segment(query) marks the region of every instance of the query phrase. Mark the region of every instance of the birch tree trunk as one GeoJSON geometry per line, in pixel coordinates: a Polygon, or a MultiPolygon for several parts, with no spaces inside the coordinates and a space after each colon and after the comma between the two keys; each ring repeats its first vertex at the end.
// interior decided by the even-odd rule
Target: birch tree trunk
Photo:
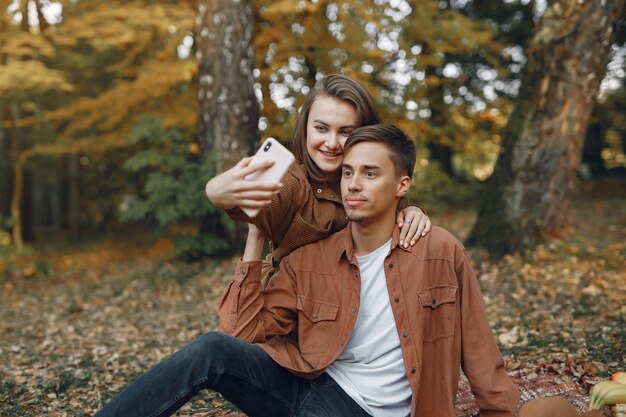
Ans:
{"type": "Polygon", "coordinates": [[[504,132],[501,150],[476,221],[467,243],[487,248],[492,256],[498,257],[533,245],[560,232],[569,219],[570,201],[587,125],[605,71],[614,34],[625,0],[563,0],[551,2],[537,27],[528,49],[528,59],[522,81],[522,89],[504,132]]]}
{"type": "Polygon", "coordinates": [[[196,37],[197,43],[197,56],[199,67],[199,87],[198,91],[199,109],[198,141],[205,157],[217,156],[217,172],[223,171],[254,151],[257,142],[258,106],[254,91],[254,55],[253,51],[254,21],[252,4],[250,0],[200,0],[196,37]]]}
{"type": "MultiPolygon", "coordinates": [[[[215,171],[219,173],[231,167],[243,157],[251,155],[257,146],[258,106],[254,90],[254,52],[253,48],[254,34],[254,18],[251,0],[200,0],[196,32],[197,57],[199,68],[198,100],[199,104],[198,140],[204,159],[209,163],[215,164],[215,171]]],[[[204,243],[205,250],[215,255],[229,255],[232,251],[240,249],[244,234],[242,226],[230,231],[223,222],[223,214],[219,211],[215,211],[201,218],[200,234],[205,237],[204,242],[212,242],[214,237],[223,241],[226,236],[227,247],[217,250],[210,247],[213,243],[204,243]]]]}

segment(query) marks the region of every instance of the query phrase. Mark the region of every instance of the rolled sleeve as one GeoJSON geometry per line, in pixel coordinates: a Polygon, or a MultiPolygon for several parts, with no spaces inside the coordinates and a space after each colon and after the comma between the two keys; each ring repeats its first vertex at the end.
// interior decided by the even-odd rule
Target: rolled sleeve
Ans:
{"type": "Polygon", "coordinates": [[[220,321],[220,330],[235,337],[255,343],[264,342],[273,336],[289,333],[294,328],[295,313],[295,283],[291,275],[278,272],[272,279],[275,284],[265,290],[261,280],[262,266],[262,261],[245,262],[240,259],[236,265],[235,272],[231,281],[226,288],[219,303],[218,314],[220,321]]]}

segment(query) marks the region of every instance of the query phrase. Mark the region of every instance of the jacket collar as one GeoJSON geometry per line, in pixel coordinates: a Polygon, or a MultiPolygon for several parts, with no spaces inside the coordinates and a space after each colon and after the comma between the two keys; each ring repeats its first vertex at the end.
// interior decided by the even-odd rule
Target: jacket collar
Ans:
{"type": "MultiPolygon", "coordinates": [[[[354,241],[352,235],[352,228],[353,222],[349,221],[346,227],[337,233],[337,243],[339,246],[336,252],[337,256],[337,261],[339,262],[343,256],[351,263],[356,265],[357,263],[355,252],[354,241]]],[[[405,248],[398,245],[400,230],[394,223],[391,239],[390,251],[393,251],[396,247],[406,252],[412,252],[412,247],[405,248]]]]}

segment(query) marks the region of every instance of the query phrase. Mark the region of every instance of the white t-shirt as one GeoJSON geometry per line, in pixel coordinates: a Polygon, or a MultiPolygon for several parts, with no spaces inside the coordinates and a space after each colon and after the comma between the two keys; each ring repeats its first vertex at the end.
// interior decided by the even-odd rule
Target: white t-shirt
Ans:
{"type": "Polygon", "coordinates": [[[399,339],[388,293],[384,270],[384,260],[390,250],[391,240],[372,253],[357,257],[361,278],[360,309],[351,337],[344,350],[337,359],[326,371],[349,396],[374,417],[391,417],[406,416],[410,414],[412,392],[407,378],[399,339]]]}

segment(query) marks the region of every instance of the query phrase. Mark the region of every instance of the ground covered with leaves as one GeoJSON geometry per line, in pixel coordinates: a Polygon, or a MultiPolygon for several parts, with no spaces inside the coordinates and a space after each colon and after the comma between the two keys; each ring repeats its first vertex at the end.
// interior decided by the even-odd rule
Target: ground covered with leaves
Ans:
{"type": "MultiPolygon", "coordinates": [[[[215,329],[217,300],[232,272],[233,260],[186,264],[168,260],[169,242],[139,243],[115,239],[61,248],[51,244],[39,247],[29,256],[0,264],[0,415],[4,417],[18,416],[90,416],[123,387],[151,366],[204,332],[215,329]]],[[[491,263],[480,250],[470,250],[483,291],[489,318],[510,370],[530,380],[548,375],[565,383],[577,382],[583,391],[587,383],[626,367],[626,189],[622,180],[605,184],[584,184],[575,200],[575,212],[571,228],[549,243],[526,252],[491,263]]],[[[235,409],[218,395],[206,393],[180,411],[179,416],[221,416],[235,409]]],[[[432,215],[433,223],[444,226],[462,239],[467,234],[475,216],[471,210],[432,215]]]]}

